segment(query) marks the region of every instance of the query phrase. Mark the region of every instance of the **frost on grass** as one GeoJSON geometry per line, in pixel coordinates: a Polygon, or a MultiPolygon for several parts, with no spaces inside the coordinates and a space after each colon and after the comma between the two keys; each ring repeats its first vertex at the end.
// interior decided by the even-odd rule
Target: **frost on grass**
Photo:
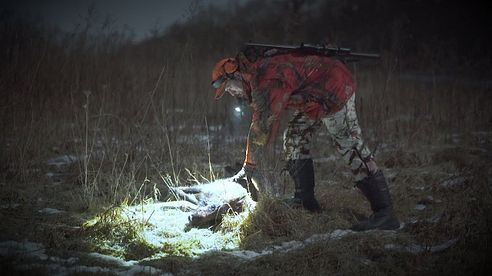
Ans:
{"type": "Polygon", "coordinates": [[[0,242],[0,256],[9,256],[19,254],[23,254],[24,256],[40,260],[47,260],[48,256],[45,253],[45,249],[41,244],[27,241],[23,242],[11,241],[0,242]]]}
{"type": "Polygon", "coordinates": [[[237,213],[242,212],[250,199],[247,190],[240,184],[229,179],[220,179],[210,183],[200,184],[190,187],[182,187],[170,188],[175,193],[177,198],[183,198],[197,206],[190,216],[190,221],[188,225],[189,228],[198,227],[202,228],[207,227],[214,226],[221,222],[223,215],[230,211],[237,213]]]}
{"type": "Polygon", "coordinates": [[[435,245],[431,245],[411,244],[407,245],[387,244],[385,245],[385,249],[390,250],[394,250],[400,252],[407,252],[413,254],[420,254],[425,252],[436,253],[444,251],[453,246],[459,240],[457,239],[452,239],[443,243],[435,245]]]}
{"type": "Polygon", "coordinates": [[[133,261],[124,261],[114,257],[96,253],[91,253],[87,255],[92,262],[96,262],[101,265],[87,265],[83,264],[81,259],[77,257],[64,258],[48,255],[45,248],[42,244],[26,241],[21,242],[13,241],[0,242],[0,257],[6,257],[11,261],[16,270],[22,274],[36,274],[35,271],[42,271],[42,274],[51,275],[93,274],[124,275],[171,275],[165,273],[161,270],[153,267],[140,265],[133,261]]]}
{"type": "Polygon", "coordinates": [[[60,169],[63,167],[68,166],[78,161],[80,159],[79,158],[73,155],[63,155],[48,160],[47,163],[48,165],[53,166],[59,169],[60,169]]]}
{"type": "Polygon", "coordinates": [[[85,227],[96,250],[106,254],[110,254],[117,257],[136,260],[147,258],[169,256],[187,256],[194,257],[210,251],[230,250],[238,247],[240,242],[240,226],[254,208],[254,203],[248,196],[245,200],[240,212],[236,212],[229,209],[222,214],[216,212],[216,216],[223,216],[220,223],[214,227],[202,228],[190,227],[190,220],[197,212],[217,208],[221,206],[227,206],[227,200],[241,196],[242,191],[233,190],[239,185],[227,178],[210,183],[192,186],[197,193],[193,195],[197,201],[193,203],[182,200],[166,202],[149,202],[134,206],[128,206],[124,205],[112,208],[98,215],[91,220],[85,223],[85,227]]]}
{"type": "Polygon", "coordinates": [[[249,260],[258,258],[263,256],[277,254],[281,253],[285,253],[296,250],[302,250],[307,246],[319,243],[325,241],[334,240],[338,240],[351,235],[360,235],[362,234],[349,230],[337,229],[332,232],[324,234],[315,234],[308,238],[302,241],[292,240],[293,241],[284,242],[280,245],[270,247],[263,250],[259,252],[248,250],[234,250],[227,253],[231,255],[243,259],[249,260]]]}
{"type": "Polygon", "coordinates": [[[37,211],[40,213],[48,215],[51,215],[58,214],[66,212],[64,211],[52,208],[44,208],[40,210],[37,211]]]}
{"type": "Polygon", "coordinates": [[[466,184],[468,180],[466,177],[458,176],[460,177],[454,177],[446,180],[440,183],[441,186],[447,188],[457,187],[466,185],[466,184]]]}

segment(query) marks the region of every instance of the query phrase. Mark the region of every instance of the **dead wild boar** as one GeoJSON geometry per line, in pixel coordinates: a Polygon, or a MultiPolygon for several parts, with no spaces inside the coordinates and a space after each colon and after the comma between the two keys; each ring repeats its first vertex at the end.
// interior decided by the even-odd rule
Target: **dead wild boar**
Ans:
{"type": "Polygon", "coordinates": [[[210,183],[196,185],[188,187],[179,187],[171,188],[178,198],[182,198],[198,206],[197,207],[190,216],[187,228],[191,228],[195,227],[202,228],[206,228],[218,225],[221,221],[224,214],[229,210],[236,212],[242,212],[246,198],[248,194],[247,190],[237,183],[228,178],[226,179],[220,179],[210,183]]]}

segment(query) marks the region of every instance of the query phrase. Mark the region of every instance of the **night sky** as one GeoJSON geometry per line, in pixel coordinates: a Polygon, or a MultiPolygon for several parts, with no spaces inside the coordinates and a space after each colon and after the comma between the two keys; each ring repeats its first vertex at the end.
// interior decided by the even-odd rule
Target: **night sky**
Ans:
{"type": "MultiPolygon", "coordinates": [[[[348,15],[334,20],[339,26],[339,30],[358,33],[362,36],[373,33],[376,38],[380,30],[370,26],[385,26],[396,19],[401,17],[402,34],[405,39],[407,57],[413,54],[412,50],[423,44],[430,45],[429,47],[455,51],[457,56],[468,58],[469,63],[480,63],[480,67],[490,67],[490,60],[492,45],[490,36],[492,25],[489,14],[491,3],[479,3],[475,1],[465,4],[458,1],[435,0],[389,1],[384,5],[387,9],[382,9],[378,5],[378,1],[362,0],[356,1],[348,15]]],[[[154,31],[163,31],[172,23],[188,19],[193,12],[193,7],[199,6],[206,7],[210,4],[225,6],[235,3],[243,3],[250,0],[85,0],[3,0],[0,9],[14,10],[18,13],[40,18],[45,22],[56,25],[64,31],[79,31],[84,27],[89,7],[94,6],[95,15],[90,21],[94,27],[91,31],[97,32],[102,24],[108,16],[111,20],[111,29],[132,31],[137,41],[149,36],[154,31]]],[[[357,37],[351,41],[362,39],[364,37],[357,37]]],[[[308,30],[313,26],[302,26],[308,30]]]]}
{"type": "Polygon", "coordinates": [[[26,13],[37,17],[41,17],[46,22],[55,24],[65,31],[70,31],[74,29],[77,24],[83,22],[89,7],[93,4],[98,17],[102,20],[108,15],[114,20],[114,24],[118,27],[126,25],[135,32],[136,38],[142,38],[149,34],[149,30],[157,28],[161,29],[176,21],[185,19],[190,14],[189,10],[191,3],[198,3],[205,6],[211,3],[218,5],[226,5],[230,0],[204,0],[200,1],[192,0],[143,0],[139,1],[131,0],[2,0],[2,7],[22,13],[26,13]]]}

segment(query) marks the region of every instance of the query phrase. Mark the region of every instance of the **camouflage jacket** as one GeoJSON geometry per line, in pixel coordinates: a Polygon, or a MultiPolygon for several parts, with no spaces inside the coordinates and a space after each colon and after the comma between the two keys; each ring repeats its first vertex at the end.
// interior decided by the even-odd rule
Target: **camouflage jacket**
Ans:
{"type": "Polygon", "coordinates": [[[247,84],[247,92],[253,112],[253,116],[248,139],[246,162],[255,163],[250,155],[253,147],[271,145],[276,137],[282,116],[285,110],[289,109],[302,112],[314,119],[319,119],[340,110],[355,92],[356,86],[352,75],[344,63],[336,59],[317,55],[282,54],[259,59],[252,63],[240,58],[240,67],[247,84]]]}

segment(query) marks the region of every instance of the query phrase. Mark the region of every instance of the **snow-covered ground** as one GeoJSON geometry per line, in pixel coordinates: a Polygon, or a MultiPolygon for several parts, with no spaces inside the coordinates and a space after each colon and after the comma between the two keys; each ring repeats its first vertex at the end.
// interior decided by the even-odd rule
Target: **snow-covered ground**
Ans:
{"type": "MultiPolygon", "coordinates": [[[[0,242],[0,257],[14,258],[14,265],[17,270],[22,271],[31,271],[36,269],[40,269],[47,272],[51,275],[69,275],[75,273],[105,273],[119,275],[138,275],[142,273],[150,275],[172,275],[160,269],[146,265],[141,265],[136,261],[126,261],[122,259],[94,252],[83,255],[85,256],[63,258],[54,256],[49,256],[42,244],[27,241],[21,242],[10,241],[0,242]],[[91,262],[99,264],[97,265],[87,265],[84,263],[91,262]]],[[[329,233],[323,234],[316,234],[302,241],[293,240],[258,251],[249,250],[229,249],[222,248],[223,253],[230,255],[232,259],[236,259],[246,261],[276,254],[276,255],[298,250],[302,250],[307,246],[322,242],[333,240],[338,240],[355,235],[360,236],[372,235],[376,234],[382,237],[393,237],[398,234],[398,231],[378,231],[354,232],[350,230],[337,229],[329,233]]],[[[427,252],[434,253],[445,251],[455,245],[458,239],[452,239],[436,245],[423,245],[415,242],[408,244],[399,244],[389,243],[383,246],[386,250],[391,251],[405,252],[413,254],[419,254],[427,252]]],[[[199,232],[196,232],[190,235],[198,235],[205,239],[209,236],[199,232]]],[[[153,207],[160,208],[164,206],[161,204],[153,207]]],[[[149,237],[150,241],[156,237],[149,237]]],[[[166,225],[164,222],[159,225],[166,225]]],[[[401,229],[406,225],[402,224],[401,229]]]]}
{"type": "MultiPolygon", "coordinates": [[[[250,261],[265,257],[304,249],[309,246],[322,242],[327,242],[369,235],[380,235],[384,237],[393,237],[408,233],[408,231],[388,231],[356,233],[349,230],[337,229],[325,233],[313,235],[303,240],[293,240],[255,250],[239,250],[239,236],[237,232],[231,231],[220,232],[205,228],[196,228],[186,229],[189,221],[189,217],[198,206],[187,201],[175,201],[173,202],[156,202],[134,206],[122,207],[122,213],[127,221],[145,222],[145,226],[140,233],[145,242],[153,246],[188,244],[187,253],[194,258],[201,258],[202,254],[220,251],[233,260],[250,261]]],[[[143,274],[167,275],[168,271],[142,264],[141,260],[127,260],[95,252],[87,253],[75,252],[68,256],[60,256],[50,250],[47,245],[26,240],[22,241],[6,240],[0,242],[0,257],[10,262],[16,270],[29,272],[38,270],[45,271],[51,275],[68,275],[78,273],[99,273],[128,275],[143,274]]],[[[473,178],[466,174],[450,171],[431,172],[424,168],[408,168],[412,179],[421,171],[426,177],[420,181],[413,181],[411,185],[405,185],[405,194],[417,194],[420,200],[410,201],[407,210],[411,214],[400,227],[405,230],[420,224],[437,225],[445,221],[444,196],[440,196],[437,192],[465,188],[469,186],[473,178]],[[435,183],[427,183],[430,178],[435,183]]],[[[436,240],[430,244],[420,242],[412,237],[404,242],[398,239],[391,239],[381,247],[388,252],[403,252],[411,254],[438,253],[453,248],[462,238],[451,236],[436,240]]],[[[46,162],[51,171],[46,174],[50,178],[63,173],[64,168],[82,160],[82,157],[71,154],[67,154],[54,157],[46,162]]],[[[34,209],[35,215],[45,217],[68,216],[70,212],[47,205],[34,209]]],[[[402,173],[402,169],[388,168],[384,171],[388,179],[403,182],[400,178],[410,179],[402,173]]],[[[1,203],[0,210],[12,212],[24,208],[22,200],[17,202],[1,203]]],[[[321,165],[339,160],[334,154],[315,159],[316,163],[321,165]]],[[[379,150],[384,153],[394,151],[394,144],[382,144],[379,150]]],[[[490,141],[490,132],[475,133],[481,140],[490,141]]],[[[173,254],[169,252],[160,252],[151,257],[160,258],[173,254]]],[[[490,154],[485,147],[474,151],[485,155],[490,154]]],[[[237,215],[238,220],[244,219],[249,213],[244,212],[237,215]]],[[[198,139],[200,143],[207,144],[208,135],[198,139]]],[[[460,135],[453,135],[453,141],[460,139],[460,135]]],[[[488,176],[488,186],[492,185],[492,178],[488,176]]]]}
{"type": "Polygon", "coordinates": [[[13,260],[11,264],[17,271],[33,273],[35,271],[43,272],[49,275],[71,275],[79,273],[87,273],[92,274],[96,273],[122,275],[139,275],[143,273],[149,275],[172,275],[153,267],[140,265],[135,261],[125,261],[121,259],[110,256],[97,253],[91,253],[76,257],[60,257],[48,255],[47,250],[43,244],[26,241],[21,242],[13,241],[4,241],[0,243],[0,257],[13,260]],[[88,265],[85,263],[96,263],[99,265],[88,265]]]}

